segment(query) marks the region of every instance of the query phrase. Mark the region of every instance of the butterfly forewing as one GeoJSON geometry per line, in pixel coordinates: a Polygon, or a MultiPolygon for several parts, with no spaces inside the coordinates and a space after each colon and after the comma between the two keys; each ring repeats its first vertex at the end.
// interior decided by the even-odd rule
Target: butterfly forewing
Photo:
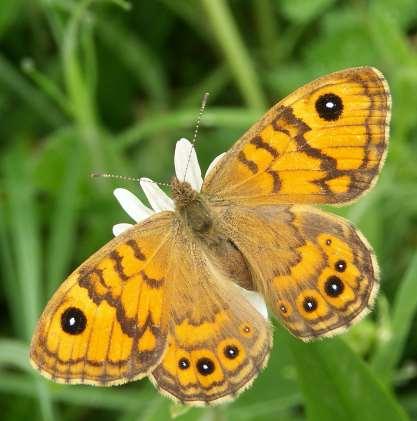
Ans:
{"type": "Polygon", "coordinates": [[[65,281],[50,300],[39,321],[32,340],[30,355],[32,364],[47,377],[59,382],[107,385],[123,383],[146,375],[161,359],[166,346],[167,328],[167,315],[164,305],[167,278],[165,262],[170,252],[172,212],[164,212],[152,217],[111,241],[83,264],[65,281]]]}
{"type": "Polygon", "coordinates": [[[318,204],[322,203],[333,204],[350,202],[372,187],[380,171],[387,149],[390,114],[390,95],[387,83],[379,71],[370,67],[348,69],[330,74],[308,84],[293,93],[276,105],[238,141],[222,159],[204,182],[203,191],[216,197],[238,201],[245,204],[286,204],[301,203],[318,204]]]}

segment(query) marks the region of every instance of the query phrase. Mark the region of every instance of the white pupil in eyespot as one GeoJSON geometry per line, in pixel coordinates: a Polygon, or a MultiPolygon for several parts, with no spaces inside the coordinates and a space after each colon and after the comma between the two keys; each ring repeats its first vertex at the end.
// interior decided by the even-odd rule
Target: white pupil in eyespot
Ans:
{"type": "Polygon", "coordinates": [[[335,105],[334,103],[329,101],[329,102],[326,103],[326,108],[332,109],[335,105]]]}
{"type": "Polygon", "coordinates": [[[69,325],[72,326],[74,326],[76,322],[74,317],[71,317],[69,321],[69,325]]]}

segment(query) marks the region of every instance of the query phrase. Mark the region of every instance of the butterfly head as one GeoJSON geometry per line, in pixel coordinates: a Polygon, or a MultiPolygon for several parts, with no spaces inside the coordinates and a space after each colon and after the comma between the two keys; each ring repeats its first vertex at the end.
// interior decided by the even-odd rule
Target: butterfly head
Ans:
{"type": "Polygon", "coordinates": [[[185,209],[197,199],[198,194],[187,181],[180,181],[177,177],[173,177],[171,181],[171,185],[172,195],[173,199],[178,210],[185,209]]]}

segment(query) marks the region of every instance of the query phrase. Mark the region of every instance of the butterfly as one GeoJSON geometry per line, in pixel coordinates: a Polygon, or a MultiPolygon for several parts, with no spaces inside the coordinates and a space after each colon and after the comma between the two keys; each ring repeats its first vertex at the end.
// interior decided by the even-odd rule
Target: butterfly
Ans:
{"type": "Polygon", "coordinates": [[[161,393],[181,403],[195,406],[225,402],[249,387],[267,362],[272,346],[271,324],[251,303],[244,291],[256,291],[264,297],[269,309],[292,334],[304,341],[331,336],[342,332],[365,316],[372,307],[379,286],[379,270],[373,250],[362,234],[347,220],[325,212],[311,205],[344,205],[352,202],[373,188],[387,153],[391,102],[388,85],[382,74],[373,67],[357,67],[330,74],[303,86],[274,106],[223,155],[217,159],[198,192],[188,181],[174,176],[171,185],[174,208],[154,214],[120,234],[88,259],[66,279],[47,304],[34,333],[30,351],[31,362],[44,376],[58,382],[108,386],[148,377],[161,393]]]}

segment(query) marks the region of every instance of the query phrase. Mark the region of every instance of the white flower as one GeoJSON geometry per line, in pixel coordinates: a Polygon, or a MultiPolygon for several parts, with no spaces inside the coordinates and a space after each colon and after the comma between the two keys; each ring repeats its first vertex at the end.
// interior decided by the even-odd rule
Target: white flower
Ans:
{"type": "MultiPolygon", "coordinates": [[[[174,203],[156,183],[147,178],[140,178],[140,184],[147,198],[151,208],[144,205],[136,196],[126,189],[118,188],[114,190],[114,195],[128,215],[137,223],[147,218],[154,213],[166,210],[174,210],[174,203]]],[[[187,139],[183,138],[177,142],[175,152],[174,162],[176,175],[178,179],[187,181],[195,191],[200,191],[203,183],[201,171],[193,145],[187,139]]],[[[134,225],[126,223],[121,223],[113,226],[113,234],[116,236],[129,229],[134,225]]],[[[206,175],[213,169],[215,165],[224,155],[224,153],[214,159],[207,170],[206,175]]]]}
{"type": "MultiPolygon", "coordinates": [[[[173,211],[175,208],[173,200],[154,182],[147,178],[140,178],[140,185],[146,196],[151,208],[145,205],[132,193],[128,189],[120,188],[115,189],[113,193],[120,204],[127,214],[137,223],[147,218],[151,215],[155,213],[167,210],[173,211]]],[[[174,160],[176,177],[180,180],[187,181],[195,191],[200,192],[203,182],[201,172],[194,146],[187,139],[183,138],[176,143],[174,160]]],[[[241,289],[247,299],[266,320],[268,316],[267,309],[264,301],[261,295],[255,292],[241,289]]],[[[113,226],[113,235],[117,236],[134,226],[130,223],[120,223],[113,226]]],[[[225,154],[223,153],[213,160],[206,172],[205,177],[214,167],[225,154]]]]}

